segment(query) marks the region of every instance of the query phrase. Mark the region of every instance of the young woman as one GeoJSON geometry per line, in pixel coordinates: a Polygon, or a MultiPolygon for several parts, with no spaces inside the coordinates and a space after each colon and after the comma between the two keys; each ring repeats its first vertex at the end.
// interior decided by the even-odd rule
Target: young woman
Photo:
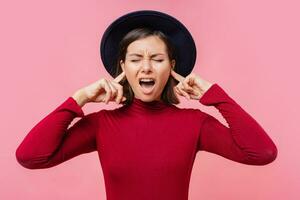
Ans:
{"type": "MultiPolygon", "coordinates": [[[[188,200],[189,181],[195,157],[198,151],[206,151],[216,154],[233,161],[249,165],[265,165],[272,162],[277,157],[277,149],[274,143],[260,125],[223,90],[217,83],[211,83],[201,78],[193,72],[184,77],[182,60],[176,58],[184,59],[185,49],[181,55],[170,41],[170,37],[158,30],[137,26],[125,34],[120,41],[116,40],[119,44],[119,51],[113,58],[118,61],[114,71],[108,70],[115,78],[111,80],[103,78],[77,91],[43,119],[28,133],[16,151],[16,158],[21,165],[29,169],[50,168],[81,154],[97,151],[101,164],[105,180],[107,200],[135,199],[140,200],[146,199],[157,200],[163,199],[182,200],[188,200]],[[212,116],[198,109],[180,108],[174,105],[179,103],[177,95],[185,97],[190,100],[195,100],[204,105],[216,107],[227,121],[229,129],[212,116]],[[104,109],[85,115],[81,107],[90,102],[98,102],[107,103],[111,101],[123,105],[113,110],[104,109]],[[83,117],[70,128],[67,127],[75,117],[83,117]]],[[[150,11],[141,12],[149,15],[150,11]]],[[[104,53],[103,61],[107,61],[104,53]]],[[[192,69],[191,64],[186,68],[192,69]]],[[[112,66],[106,65],[107,69],[112,66]]]]}

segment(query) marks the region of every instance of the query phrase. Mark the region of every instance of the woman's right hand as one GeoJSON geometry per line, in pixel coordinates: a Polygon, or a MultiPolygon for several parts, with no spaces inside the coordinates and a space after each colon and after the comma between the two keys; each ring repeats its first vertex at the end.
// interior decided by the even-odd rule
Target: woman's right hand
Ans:
{"type": "Polygon", "coordinates": [[[122,73],[112,80],[107,80],[104,78],[102,78],[95,82],[81,89],[74,94],[73,97],[77,102],[85,102],[83,103],[79,103],[80,106],[80,104],[84,104],[88,102],[105,102],[107,105],[109,101],[115,101],[118,105],[121,101],[125,101],[126,99],[127,98],[123,96],[123,86],[118,83],[125,77],[125,72],[122,72],[122,73]],[[80,98],[81,100],[78,99],[80,98]]]}

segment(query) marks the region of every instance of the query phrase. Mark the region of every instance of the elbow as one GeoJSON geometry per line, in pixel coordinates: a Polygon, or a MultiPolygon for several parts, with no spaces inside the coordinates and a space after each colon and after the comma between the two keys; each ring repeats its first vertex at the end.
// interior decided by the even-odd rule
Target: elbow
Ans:
{"type": "Polygon", "coordinates": [[[36,159],[32,158],[22,151],[20,147],[18,147],[15,152],[15,156],[18,163],[23,167],[29,169],[39,169],[41,168],[37,162],[36,163],[36,159]]]}
{"type": "Polygon", "coordinates": [[[276,146],[274,144],[273,146],[269,148],[264,150],[255,160],[255,165],[266,165],[271,163],[275,160],[276,160],[278,154],[278,150],[276,146]]]}
{"type": "Polygon", "coordinates": [[[274,145],[273,147],[266,150],[265,151],[263,158],[263,160],[265,163],[266,164],[272,163],[277,157],[278,153],[278,150],[276,146],[274,145]]]}
{"type": "Polygon", "coordinates": [[[25,168],[30,169],[40,169],[49,168],[54,166],[58,164],[59,163],[56,163],[52,162],[50,154],[46,155],[36,156],[38,155],[32,155],[27,153],[19,147],[18,147],[15,152],[15,156],[18,163],[25,168]]]}
{"type": "Polygon", "coordinates": [[[33,166],[28,163],[30,163],[29,159],[27,159],[25,154],[20,150],[20,147],[18,147],[15,152],[15,156],[18,163],[25,168],[29,169],[33,169],[33,166]]]}
{"type": "Polygon", "coordinates": [[[256,166],[257,165],[266,165],[271,163],[275,161],[278,155],[278,149],[275,143],[268,137],[269,140],[263,143],[259,143],[258,146],[256,153],[253,152],[252,155],[253,160],[256,166]]]}
{"type": "Polygon", "coordinates": [[[274,145],[272,145],[272,146],[259,151],[259,152],[246,153],[245,157],[244,158],[241,162],[242,163],[250,165],[266,165],[271,163],[275,160],[276,160],[278,154],[278,150],[276,146],[274,145]]]}

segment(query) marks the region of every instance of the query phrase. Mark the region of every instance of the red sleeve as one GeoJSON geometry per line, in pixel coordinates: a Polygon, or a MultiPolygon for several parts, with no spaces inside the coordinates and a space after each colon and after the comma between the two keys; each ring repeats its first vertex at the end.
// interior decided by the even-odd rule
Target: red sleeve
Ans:
{"type": "Polygon", "coordinates": [[[202,150],[210,152],[240,163],[251,165],[264,165],[272,162],[277,156],[277,148],[271,139],[257,121],[253,118],[230,97],[228,95],[219,85],[215,83],[208,89],[200,99],[199,102],[205,105],[216,107],[225,119],[228,124],[229,128],[224,125],[215,118],[207,113],[203,112],[206,116],[203,122],[198,143],[198,150],[202,150]]]}
{"type": "Polygon", "coordinates": [[[98,112],[91,113],[85,116],[81,108],[73,98],[71,96],[66,100],[52,112],[49,114],[31,129],[18,147],[15,153],[17,161],[24,167],[30,169],[48,168],[59,164],[80,154],[92,152],[96,150],[96,141],[95,136],[97,129],[97,125],[96,121],[98,112]],[[75,117],[83,117],[69,128],[68,127],[75,117]]]}

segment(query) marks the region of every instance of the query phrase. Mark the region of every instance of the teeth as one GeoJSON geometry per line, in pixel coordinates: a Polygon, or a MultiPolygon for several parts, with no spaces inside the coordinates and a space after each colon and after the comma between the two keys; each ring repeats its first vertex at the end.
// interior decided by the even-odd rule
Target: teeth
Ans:
{"type": "Polygon", "coordinates": [[[154,79],[148,78],[144,78],[140,79],[140,81],[151,82],[149,81],[154,81],[154,79]]]}

